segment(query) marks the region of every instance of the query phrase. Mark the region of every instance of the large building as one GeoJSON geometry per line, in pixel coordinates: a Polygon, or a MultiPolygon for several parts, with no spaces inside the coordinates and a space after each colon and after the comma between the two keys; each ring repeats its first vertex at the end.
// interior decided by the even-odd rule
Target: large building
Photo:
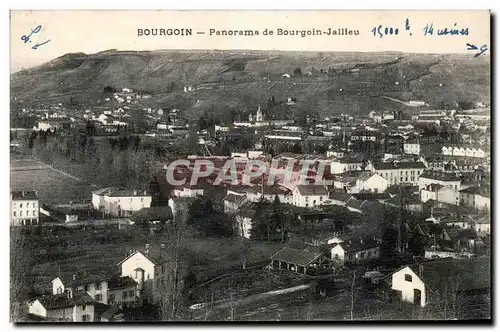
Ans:
{"type": "Polygon", "coordinates": [[[127,217],[132,215],[133,213],[142,209],[151,207],[152,196],[146,192],[148,191],[128,190],[113,188],[103,188],[92,193],[92,204],[94,209],[109,215],[119,217],[127,217]]]}
{"type": "Polygon", "coordinates": [[[39,202],[38,195],[36,191],[12,191],[11,194],[11,225],[14,226],[39,225],[39,202]]]}
{"type": "Polygon", "coordinates": [[[374,172],[385,178],[388,182],[388,186],[403,184],[418,185],[420,176],[426,167],[422,162],[382,162],[374,165],[374,172]]]}

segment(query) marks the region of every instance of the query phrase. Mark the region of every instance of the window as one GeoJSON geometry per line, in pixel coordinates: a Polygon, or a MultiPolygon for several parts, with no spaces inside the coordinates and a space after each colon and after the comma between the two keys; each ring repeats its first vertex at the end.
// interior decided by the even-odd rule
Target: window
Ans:
{"type": "Polygon", "coordinates": [[[17,204],[15,203],[13,203],[13,207],[15,208],[17,204]]]}
{"type": "Polygon", "coordinates": [[[29,212],[31,211],[26,211],[26,216],[29,216],[29,212]]]}
{"type": "Polygon", "coordinates": [[[58,287],[57,290],[57,294],[62,294],[62,287],[58,287]]]}
{"type": "Polygon", "coordinates": [[[36,208],[36,203],[33,203],[33,208],[36,208]]]}
{"type": "Polygon", "coordinates": [[[14,217],[16,217],[16,211],[14,211],[13,214],[14,217]]]}
{"type": "Polygon", "coordinates": [[[30,203],[28,202],[26,205],[27,209],[28,208],[30,207],[30,203]]]}
{"type": "Polygon", "coordinates": [[[369,252],[368,250],[368,257],[371,257],[372,255],[371,249],[369,252]]]}
{"type": "Polygon", "coordinates": [[[135,296],[135,291],[134,290],[130,290],[129,292],[129,296],[130,298],[134,298],[135,296]]]}
{"type": "Polygon", "coordinates": [[[141,202],[144,202],[144,198],[141,198],[141,202]]]}
{"type": "Polygon", "coordinates": [[[320,197],[320,201],[322,201],[322,198],[324,197],[320,197]]]}
{"type": "Polygon", "coordinates": [[[363,251],[361,254],[361,258],[364,258],[365,257],[365,253],[363,251]]]}
{"type": "Polygon", "coordinates": [[[95,296],[95,300],[99,302],[102,301],[102,295],[100,294],[96,294],[95,296]]]}
{"type": "Polygon", "coordinates": [[[82,306],[82,311],[85,311],[86,310],[86,306],[84,303],[82,306]]]}
{"type": "Polygon", "coordinates": [[[22,208],[23,207],[23,203],[20,203],[20,206],[18,207],[22,208]]]}
{"type": "Polygon", "coordinates": [[[82,322],[86,322],[90,321],[89,317],[90,316],[85,314],[83,315],[82,316],[82,322]]]}
{"type": "Polygon", "coordinates": [[[335,254],[335,259],[339,259],[339,255],[337,254],[335,254]]]}
{"type": "Polygon", "coordinates": [[[23,211],[20,211],[20,215],[22,218],[23,214],[23,211]]]}
{"type": "Polygon", "coordinates": [[[405,277],[405,281],[412,282],[412,276],[408,274],[405,274],[404,279],[405,277]]]}
{"type": "Polygon", "coordinates": [[[33,214],[31,215],[35,216],[36,214],[36,210],[33,210],[33,214]]]}
{"type": "Polygon", "coordinates": [[[127,291],[123,291],[125,292],[122,292],[122,298],[125,299],[127,298],[127,293],[128,295],[127,291]]]}
{"type": "Polygon", "coordinates": [[[110,294],[109,297],[109,302],[114,302],[115,300],[115,294],[110,294]]]}
{"type": "Polygon", "coordinates": [[[90,291],[90,285],[86,285],[85,287],[85,291],[88,292],[90,291]]]}

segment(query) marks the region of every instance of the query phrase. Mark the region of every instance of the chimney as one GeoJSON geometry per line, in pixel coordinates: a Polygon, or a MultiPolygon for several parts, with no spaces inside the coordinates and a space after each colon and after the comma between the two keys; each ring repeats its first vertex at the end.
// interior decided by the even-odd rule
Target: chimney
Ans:
{"type": "Polygon", "coordinates": [[[165,249],[165,244],[162,243],[161,246],[162,249],[165,249]]]}
{"type": "Polygon", "coordinates": [[[147,191],[145,189],[144,191],[144,195],[147,195],[147,191]]]}
{"type": "Polygon", "coordinates": [[[76,281],[76,275],[74,273],[72,277],[74,281],[75,279],[76,281]]]}
{"type": "Polygon", "coordinates": [[[134,196],[138,195],[137,194],[137,190],[134,190],[133,193],[134,196]]]}
{"type": "Polygon", "coordinates": [[[423,276],[424,268],[422,264],[419,264],[419,270],[418,274],[419,272],[419,276],[422,280],[423,276]]]}

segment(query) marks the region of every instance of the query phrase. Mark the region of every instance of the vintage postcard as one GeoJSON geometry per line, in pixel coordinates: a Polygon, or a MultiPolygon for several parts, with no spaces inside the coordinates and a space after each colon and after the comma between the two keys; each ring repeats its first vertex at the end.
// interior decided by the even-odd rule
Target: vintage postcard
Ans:
{"type": "Polygon", "coordinates": [[[110,11],[44,11],[14,10],[10,12],[10,265],[11,322],[306,321],[413,321],[470,320],[491,323],[491,68],[490,11],[110,11]]]}

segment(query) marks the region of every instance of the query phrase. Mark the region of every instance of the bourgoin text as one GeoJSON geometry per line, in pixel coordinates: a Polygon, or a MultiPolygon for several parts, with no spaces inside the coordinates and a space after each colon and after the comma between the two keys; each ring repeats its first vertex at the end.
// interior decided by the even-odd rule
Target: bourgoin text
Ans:
{"type": "Polygon", "coordinates": [[[274,29],[254,30],[256,29],[229,29],[225,30],[209,29],[206,31],[194,31],[189,28],[149,28],[137,29],[137,37],[150,36],[191,36],[194,34],[198,35],[219,36],[290,36],[298,36],[302,37],[313,36],[359,36],[359,30],[345,27],[337,27],[335,28],[329,27],[324,29],[316,29],[300,30],[280,28],[274,29]]]}

